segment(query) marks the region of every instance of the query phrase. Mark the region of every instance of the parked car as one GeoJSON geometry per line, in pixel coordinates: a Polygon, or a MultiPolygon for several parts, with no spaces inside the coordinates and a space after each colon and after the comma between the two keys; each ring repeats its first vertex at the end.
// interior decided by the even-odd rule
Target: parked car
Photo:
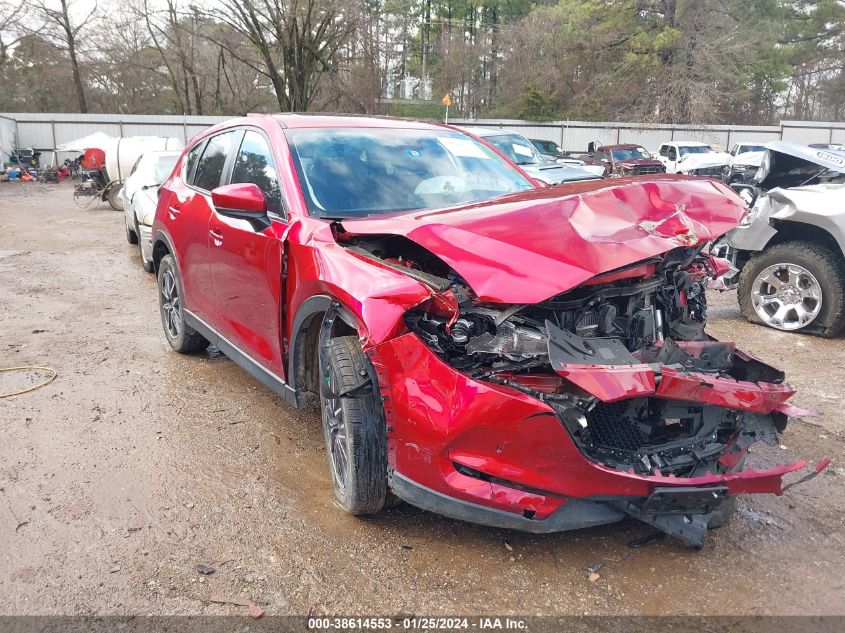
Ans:
{"type": "Polygon", "coordinates": [[[747,320],[781,330],[797,331],[831,337],[841,333],[845,324],[845,254],[845,152],[816,149],[790,142],[776,141],[769,143],[754,186],[736,185],[749,204],[750,210],[742,225],[728,233],[712,250],[730,259],[739,273],[726,278],[726,288],[737,287],[738,301],[747,320]]]}
{"type": "Polygon", "coordinates": [[[490,144],[511,161],[522,169],[532,177],[551,185],[577,181],[594,180],[602,177],[603,169],[599,169],[594,166],[581,165],[577,166],[562,164],[546,159],[528,139],[516,132],[501,129],[473,128],[468,128],[464,130],[490,144]]]}
{"type": "Polygon", "coordinates": [[[123,186],[118,193],[124,210],[126,239],[131,244],[137,244],[143,268],[148,272],[153,272],[152,245],[152,226],[158,202],[158,188],[167,179],[180,156],[181,151],[148,151],[138,158],[123,186]]]}
{"type": "Polygon", "coordinates": [[[651,156],[649,152],[641,146],[634,144],[625,144],[609,145],[596,147],[594,143],[590,143],[587,154],[581,157],[589,164],[599,165],[604,167],[604,177],[619,177],[658,174],[666,171],[662,163],[651,156]]]}
{"type": "Polygon", "coordinates": [[[320,403],[329,469],[338,505],[352,514],[373,514],[400,498],[418,507],[467,521],[534,532],[552,532],[611,523],[630,515],[694,545],[730,514],[737,493],[783,492],[782,476],[803,467],[803,462],[766,469],[744,469],[747,446],[758,440],[775,443],[789,416],[801,412],[785,403],[793,392],[776,368],[704,334],[704,282],[725,269],[722,262],[702,253],[702,245],[735,227],[746,207],[726,185],[708,180],[658,178],[640,182],[593,181],[569,187],[535,187],[528,175],[481,141],[448,126],[393,119],[334,116],[275,115],[231,120],[204,131],[190,143],[161,192],[152,232],[164,336],[177,352],[197,352],[212,344],[295,406],[320,403]]]}
{"type": "Polygon", "coordinates": [[[765,146],[762,144],[750,143],[735,143],[730,152],[729,151],[730,159],[723,172],[723,180],[730,184],[735,182],[744,183],[752,183],[762,161],[765,151],[765,146]]]}
{"type": "Polygon", "coordinates": [[[658,158],[664,166],[667,173],[674,173],[721,178],[725,168],[730,163],[730,155],[724,152],[718,152],[708,144],[700,142],[672,142],[662,144],[658,153],[658,158]]]}
{"type": "Polygon", "coordinates": [[[568,152],[565,152],[553,141],[538,139],[529,139],[530,141],[545,158],[550,161],[570,166],[581,167],[585,165],[584,161],[568,152]]]}

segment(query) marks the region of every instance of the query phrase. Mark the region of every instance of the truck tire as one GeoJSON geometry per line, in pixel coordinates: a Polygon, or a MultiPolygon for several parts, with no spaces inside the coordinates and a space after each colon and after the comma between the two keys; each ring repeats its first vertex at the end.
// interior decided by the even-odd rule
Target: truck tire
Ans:
{"type": "Polygon", "coordinates": [[[370,375],[366,360],[356,336],[345,336],[331,339],[321,350],[321,379],[326,381],[333,394],[347,394],[352,390],[359,392],[339,397],[327,397],[321,389],[320,399],[327,458],[336,500],[343,510],[354,515],[370,515],[381,511],[388,501],[386,424],[381,400],[373,390],[379,387],[362,388],[362,377],[370,375]]]}
{"type": "Polygon", "coordinates": [[[743,315],[751,322],[787,331],[796,331],[831,338],[840,333],[845,325],[845,274],[841,255],[822,245],[803,241],[793,241],[777,244],[752,256],[739,274],[738,299],[743,315]]]}

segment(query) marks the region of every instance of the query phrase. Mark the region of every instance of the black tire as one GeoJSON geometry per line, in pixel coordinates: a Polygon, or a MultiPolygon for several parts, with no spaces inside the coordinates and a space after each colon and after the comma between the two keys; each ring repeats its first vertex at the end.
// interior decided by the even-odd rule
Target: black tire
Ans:
{"type": "Polygon", "coordinates": [[[121,199],[118,195],[121,190],[123,185],[122,184],[110,187],[107,193],[107,199],[109,204],[114,210],[119,211],[123,211],[124,209],[121,199]]]}
{"type": "Polygon", "coordinates": [[[155,273],[155,268],[154,262],[152,259],[148,260],[145,257],[143,249],[141,242],[140,231],[138,228],[137,220],[136,219],[135,228],[137,237],[135,242],[138,246],[139,256],[144,270],[149,273],[155,273]]]}
{"type": "Polygon", "coordinates": [[[388,490],[387,479],[387,458],[386,425],[380,397],[372,392],[379,390],[367,381],[372,374],[356,336],[332,338],[320,352],[322,356],[320,364],[322,376],[333,393],[343,394],[357,388],[357,394],[331,399],[321,392],[321,407],[327,458],[337,503],[348,513],[356,515],[370,515],[380,511],[387,505],[395,505],[388,490]]]}
{"type": "Polygon", "coordinates": [[[127,242],[130,244],[137,244],[139,240],[138,234],[136,229],[130,228],[129,224],[125,221],[125,229],[127,242]]]}
{"type": "Polygon", "coordinates": [[[801,241],[793,241],[777,244],[752,256],[742,268],[739,276],[738,291],[738,299],[742,312],[749,322],[767,325],[756,312],[752,303],[752,295],[753,285],[758,276],[767,268],[781,263],[796,264],[807,270],[817,279],[821,292],[821,306],[816,317],[804,326],[790,331],[813,334],[826,338],[836,337],[845,325],[845,276],[841,255],[822,245],[801,241]]]}
{"type": "Polygon", "coordinates": [[[206,349],[209,345],[209,341],[185,323],[184,300],[184,291],[174,257],[169,254],[162,258],[159,267],[158,280],[158,291],[162,323],[166,338],[173,349],[180,353],[193,353],[206,349]]]}

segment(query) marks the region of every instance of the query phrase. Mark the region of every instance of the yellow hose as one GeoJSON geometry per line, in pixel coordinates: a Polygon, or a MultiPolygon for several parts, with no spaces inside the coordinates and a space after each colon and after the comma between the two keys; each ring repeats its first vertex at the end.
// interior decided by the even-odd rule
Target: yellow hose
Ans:
{"type": "Polygon", "coordinates": [[[51,375],[42,382],[33,386],[17,391],[1,394],[0,395],[0,399],[24,394],[35,390],[45,386],[52,382],[57,376],[57,371],[53,368],[42,366],[18,366],[14,367],[0,368],[0,372],[21,371],[39,370],[49,372],[51,375]]]}

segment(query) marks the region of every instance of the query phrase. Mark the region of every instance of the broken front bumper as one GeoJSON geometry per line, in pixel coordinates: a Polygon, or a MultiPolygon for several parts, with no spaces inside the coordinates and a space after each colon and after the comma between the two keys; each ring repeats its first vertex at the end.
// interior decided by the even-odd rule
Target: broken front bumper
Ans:
{"type": "MultiPolygon", "coordinates": [[[[575,444],[550,405],[510,387],[473,379],[442,361],[413,334],[408,333],[370,349],[368,353],[378,376],[388,426],[388,463],[392,491],[409,503],[447,516],[493,526],[536,532],[554,532],[615,522],[630,514],[697,545],[704,533],[696,528],[681,530],[690,515],[697,515],[696,525],[705,525],[720,508],[722,498],[744,493],[782,493],[784,475],[805,467],[804,461],[765,470],[740,470],[741,456],[727,465],[732,472],[688,478],[614,470],[586,457],[575,444]],[[672,498],[699,498],[700,506],[677,505],[684,512],[671,512],[656,502],[669,503],[672,498]]],[[[688,375],[673,375],[671,398],[685,398],[748,411],[787,411],[785,386],[720,379],[704,381],[688,375]]],[[[662,394],[652,381],[634,381],[634,390],[655,390],[657,398],[662,394]]]]}

